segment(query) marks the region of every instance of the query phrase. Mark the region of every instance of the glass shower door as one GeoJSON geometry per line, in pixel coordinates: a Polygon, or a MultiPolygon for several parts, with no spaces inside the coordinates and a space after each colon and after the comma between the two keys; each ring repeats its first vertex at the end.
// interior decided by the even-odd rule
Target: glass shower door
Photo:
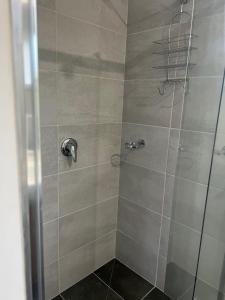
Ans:
{"type": "Polygon", "coordinates": [[[211,174],[208,188],[204,222],[202,234],[201,245],[195,289],[193,299],[198,300],[220,300],[225,299],[225,175],[225,107],[224,84],[223,82],[223,90],[221,96],[221,104],[216,137],[211,169],[211,174]]]}

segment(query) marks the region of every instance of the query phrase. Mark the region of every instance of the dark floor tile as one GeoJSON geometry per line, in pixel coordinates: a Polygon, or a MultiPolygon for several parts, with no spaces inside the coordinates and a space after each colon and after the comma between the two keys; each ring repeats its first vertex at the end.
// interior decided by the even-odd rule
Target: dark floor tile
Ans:
{"type": "Polygon", "coordinates": [[[115,260],[96,271],[96,274],[104,281],[125,300],[139,300],[150,291],[153,287],[151,284],[142,278],[134,272],[124,265],[117,260],[115,260]],[[111,275],[111,280],[109,279],[111,275]]]}
{"type": "Polygon", "coordinates": [[[92,274],[87,277],[79,282],[61,294],[65,300],[105,300],[107,299],[108,291],[108,287],[101,282],[94,274],[92,274]]]}
{"type": "Polygon", "coordinates": [[[103,280],[107,285],[109,285],[111,281],[113,271],[116,260],[117,259],[114,259],[112,260],[94,272],[97,276],[103,280]]]}
{"type": "Polygon", "coordinates": [[[122,300],[124,299],[117,294],[111,290],[109,289],[108,295],[107,296],[107,300],[122,300]]]}
{"type": "Polygon", "coordinates": [[[62,300],[62,298],[60,296],[60,295],[56,297],[51,300],[62,300]]]}
{"type": "Polygon", "coordinates": [[[156,288],[154,288],[153,291],[148,294],[144,299],[145,300],[172,300],[162,292],[156,288]]]}

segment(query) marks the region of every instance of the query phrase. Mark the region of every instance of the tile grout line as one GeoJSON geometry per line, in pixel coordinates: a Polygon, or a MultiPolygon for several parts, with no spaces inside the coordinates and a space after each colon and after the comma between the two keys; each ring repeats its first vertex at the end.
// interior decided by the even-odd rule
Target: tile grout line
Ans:
{"type": "MultiPolygon", "coordinates": [[[[167,180],[166,173],[164,179],[163,195],[163,199],[161,213],[161,220],[159,236],[158,241],[158,250],[157,255],[156,268],[155,281],[154,285],[157,286],[158,278],[160,252],[162,235],[163,223],[163,214],[165,202],[166,186],[166,178],[167,180]]],[[[175,97],[175,86],[173,86],[173,96],[172,105],[170,113],[170,122],[168,138],[167,144],[166,161],[166,167],[165,172],[167,172],[168,164],[169,152],[170,138],[171,134],[171,130],[173,114],[173,108],[175,97]]],[[[171,36],[172,25],[170,25],[168,29],[169,31],[168,30],[169,40],[171,36]]],[[[169,61],[169,56],[168,59],[169,61]]]]}
{"type": "Polygon", "coordinates": [[[151,294],[151,293],[155,288],[155,286],[153,286],[151,290],[143,296],[140,300],[145,300],[146,297],[150,294],[151,294]]]}
{"type": "Polygon", "coordinates": [[[121,296],[112,288],[107,284],[97,275],[96,275],[95,271],[91,274],[93,274],[106,286],[116,294],[121,300],[126,300],[121,296]]]}
{"type": "Polygon", "coordinates": [[[55,9],[51,9],[41,5],[38,5],[38,7],[39,9],[47,11],[62,17],[74,20],[79,22],[84,23],[91,26],[96,27],[109,32],[122,36],[126,37],[127,35],[126,29],[124,33],[119,31],[114,30],[92,22],[85,19],[69,15],[62,13],[57,10],[57,8],[55,9]]]}

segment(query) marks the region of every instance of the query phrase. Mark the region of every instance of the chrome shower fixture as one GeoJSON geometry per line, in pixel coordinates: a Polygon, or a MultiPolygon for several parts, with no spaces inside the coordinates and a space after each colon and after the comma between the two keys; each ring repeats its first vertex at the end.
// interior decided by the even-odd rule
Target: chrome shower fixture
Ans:
{"type": "Polygon", "coordinates": [[[188,0],[180,0],[181,5],[187,4],[188,2],[188,0]]]}

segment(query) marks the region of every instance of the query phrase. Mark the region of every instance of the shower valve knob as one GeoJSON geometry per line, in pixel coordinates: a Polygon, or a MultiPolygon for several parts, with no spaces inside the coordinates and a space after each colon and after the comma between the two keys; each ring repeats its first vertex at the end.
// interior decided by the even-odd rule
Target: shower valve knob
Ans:
{"type": "Polygon", "coordinates": [[[76,140],[72,138],[68,138],[64,140],[61,145],[61,151],[64,156],[68,157],[72,157],[73,161],[76,162],[77,162],[77,156],[78,144],[76,140]]]}

